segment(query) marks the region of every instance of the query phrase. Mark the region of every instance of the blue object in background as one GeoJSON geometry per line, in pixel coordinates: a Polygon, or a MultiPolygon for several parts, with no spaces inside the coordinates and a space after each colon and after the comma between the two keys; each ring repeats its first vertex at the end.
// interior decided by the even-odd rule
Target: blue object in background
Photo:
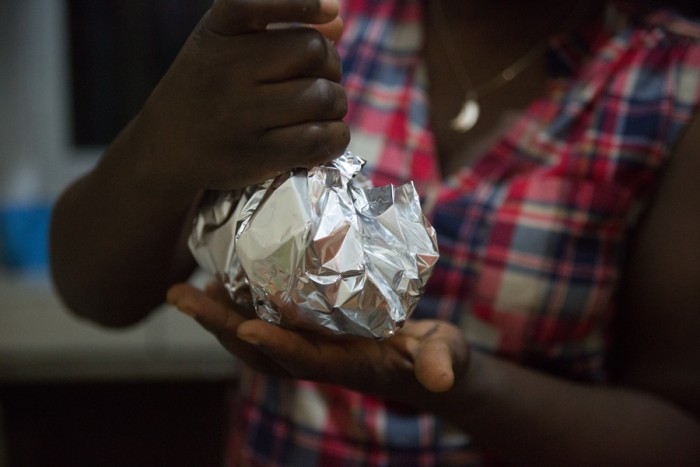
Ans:
{"type": "Polygon", "coordinates": [[[48,268],[48,237],[51,208],[49,203],[33,203],[31,204],[7,205],[0,206],[0,262],[5,268],[26,271],[40,271],[48,268]]]}

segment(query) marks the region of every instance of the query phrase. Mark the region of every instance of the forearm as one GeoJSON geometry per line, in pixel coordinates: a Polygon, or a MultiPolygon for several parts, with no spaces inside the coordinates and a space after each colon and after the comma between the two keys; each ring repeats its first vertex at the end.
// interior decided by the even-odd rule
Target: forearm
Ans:
{"type": "Polygon", "coordinates": [[[480,445],[510,459],[535,464],[558,465],[666,465],[671,462],[675,465],[698,465],[700,461],[700,424],[686,413],[668,402],[640,391],[619,387],[586,385],[563,380],[517,366],[483,354],[474,353],[470,370],[458,381],[453,390],[441,397],[436,409],[469,432],[480,445]]]}
{"type": "Polygon", "coordinates": [[[51,235],[51,268],[57,290],[70,308],[78,314],[108,325],[128,325],[138,320],[163,301],[168,285],[187,276],[194,266],[183,246],[183,235],[187,227],[186,220],[197,192],[190,189],[174,189],[138,167],[138,161],[148,146],[132,133],[134,125],[130,125],[109,148],[96,168],[69,188],[56,203],[52,220],[51,235]]]}

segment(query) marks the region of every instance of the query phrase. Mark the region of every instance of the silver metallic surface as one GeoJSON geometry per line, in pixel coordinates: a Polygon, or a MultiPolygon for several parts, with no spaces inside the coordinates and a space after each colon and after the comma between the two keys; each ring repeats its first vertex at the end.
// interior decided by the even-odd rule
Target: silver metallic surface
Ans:
{"type": "Polygon", "coordinates": [[[288,327],[329,331],[334,334],[349,334],[383,339],[395,334],[409,317],[421,296],[438,256],[435,232],[423,215],[413,184],[372,188],[360,172],[364,161],[348,152],[325,166],[283,174],[263,184],[248,188],[243,194],[223,193],[202,203],[189,240],[190,248],[201,267],[224,281],[234,299],[241,300],[238,292],[242,286],[250,286],[253,303],[259,316],[268,321],[288,327]]]}

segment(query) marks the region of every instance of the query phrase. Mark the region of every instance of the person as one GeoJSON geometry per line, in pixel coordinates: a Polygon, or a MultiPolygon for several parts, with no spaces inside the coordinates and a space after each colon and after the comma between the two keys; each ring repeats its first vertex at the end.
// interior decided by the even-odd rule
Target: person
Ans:
{"type": "Polygon", "coordinates": [[[580,465],[697,465],[700,461],[700,247],[696,239],[700,234],[700,23],[670,6],[618,1],[352,0],[216,0],[139,113],[106,150],[97,166],[67,189],[55,205],[51,236],[53,278],[66,304],[79,315],[112,327],[137,323],[165,298],[206,328],[245,365],[233,402],[227,460],[230,465],[396,465],[405,466],[501,464],[580,465]],[[367,171],[378,185],[413,180],[437,234],[441,257],[412,318],[396,336],[381,341],[345,336],[331,338],[296,332],[256,319],[252,311],[235,304],[215,281],[202,291],[186,282],[195,265],[185,246],[197,200],[205,190],[235,190],[295,167],[309,167],[339,156],[347,146],[367,161],[367,171]],[[279,23],[308,24],[312,27],[267,27],[279,23]]]}

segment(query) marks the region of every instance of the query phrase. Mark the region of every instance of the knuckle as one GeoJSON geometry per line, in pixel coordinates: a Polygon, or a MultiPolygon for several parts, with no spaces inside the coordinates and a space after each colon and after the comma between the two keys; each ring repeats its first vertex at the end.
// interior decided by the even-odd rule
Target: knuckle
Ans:
{"type": "Polygon", "coordinates": [[[345,93],[341,86],[334,82],[323,79],[317,79],[313,86],[314,92],[314,99],[320,114],[328,118],[342,118],[347,111],[347,102],[345,97],[345,93]]]}
{"type": "Polygon", "coordinates": [[[317,165],[339,155],[344,149],[349,141],[349,131],[344,123],[339,122],[332,124],[313,124],[308,126],[304,136],[305,146],[309,161],[313,165],[317,165]]]}
{"type": "Polygon", "coordinates": [[[307,65],[314,69],[318,69],[326,67],[331,56],[329,52],[330,49],[328,41],[319,31],[311,28],[303,28],[301,32],[304,36],[304,41],[305,45],[304,50],[304,55],[307,61],[307,65]]]}
{"type": "Polygon", "coordinates": [[[311,124],[306,127],[302,140],[303,142],[304,150],[310,154],[314,154],[317,149],[325,144],[325,140],[327,139],[327,135],[323,127],[317,124],[311,124]]]}

